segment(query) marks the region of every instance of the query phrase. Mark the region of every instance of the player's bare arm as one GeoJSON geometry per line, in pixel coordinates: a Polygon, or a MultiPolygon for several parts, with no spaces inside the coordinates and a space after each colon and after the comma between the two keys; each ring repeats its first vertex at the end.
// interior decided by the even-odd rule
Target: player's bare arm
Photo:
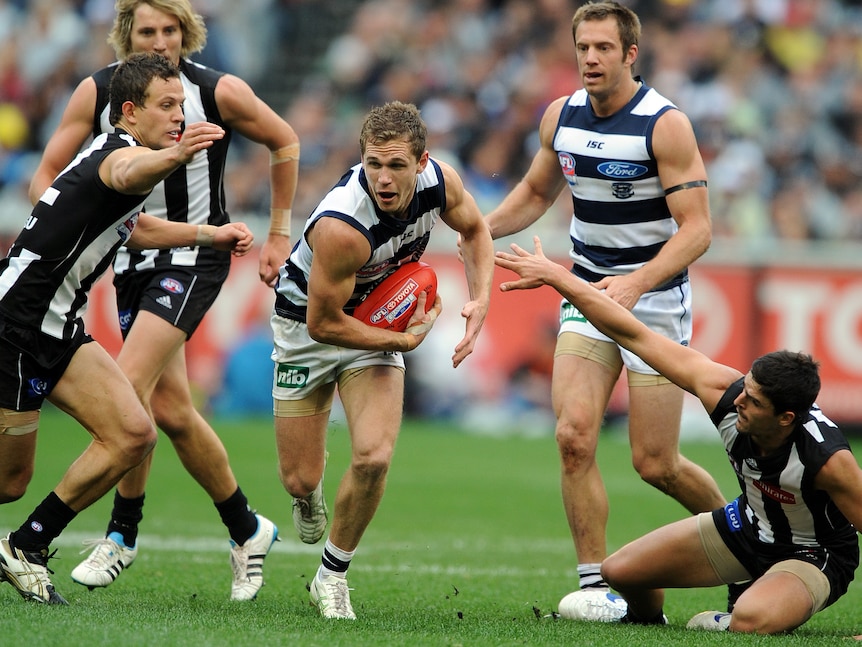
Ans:
{"type": "Polygon", "coordinates": [[[653,137],[653,148],[662,185],[667,193],[668,207],[679,228],[655,257],[641,268],[627,275],[608,277],[595,284],[616,301],[631,309],[644,293],[664,283],[697,260],[708,248],[711,242],[711,224],[705,168],[698,149],[694,133],[688,118],[680,110],[668,110],[656,122],[653,137]]]}
{"type": "Polygon", "coordinates": [[[494,239],[522,231],[537,221],[553,204],[565,185],[558,158],[553,146],[553,139],[562,109],[569,97],[562,97],[552,102],[545,112],[539,126],[540,148],[534,157],[526,174],[497,207],[485,216],[494,239]]]}
{"type": "Polygon", "coordinates": [[[180,140],[175,145],[155,150],[140,146],[136,146],[120,149],[106,157],[99,170],[100,177],[108,187],[125,194],[146,194],[157,184],[180,166],[188,163],[198,151],[211,147],[214,142],[224,137],[224,131],[220,126],[206,122],[198,122],[187,126],[180,140]]]}
{"type": "Polygon", "coordinates": [[[857,529],[862,527],[862,482],[862,472],[852,453],[847,450],[841,450],[832,455],[815,477],[815,484],[817,488],[826,491],[842,513],[857,529]]]}
{"type": "Polygon", "coordinates": [[[574,276],[568,269],[544,256],[539,238],[534,236],[535,252],[532,254],[515,244],[510,245],[513,253],[496,252],[495,262],[498,266],[515,272],[520,278],[514,281],[503,282],[499,288],[504,292],[517,289],[531,289],[545,285],[551,286],[572,303],[602,332],[624,347],[638,355],[657,371],[685,390],[695,394],[709,412],[713,410],[728,387],[743,374],[737,370],[715,362],[693,348],[679,344],[649,329],[624,307],[591,285],[574,276]]]}
{"type": "Polygon", "coordinates": [[[88,77],[81,81],[71,96],[57,129],[47,143],[39,164],[31,180],[29,188],[30,203],[35,204],[57,176],[77,154],[92,132],[92,116],[95,110],[96,96],[96,85],[92,77],[88,77]]]}
{"type": "Polygon", "coordinates": [[[260,280],[272,287],[277,280],[279,268],[288,256],[291,248],[290,233],[292,207],[297,185],[300,153],[300,141],[293,128],[256,95],[247,83],[233,75],[225,75],[219,80],[215,94],[219,110],[227,125],[250,140],[266,147],[270,153],[270,173],[271,207],[269,232],[260,251],[259,274],[260,280]]]}
{"type": "Polygon", "coordinates": [[[461,250],[467,281],[470,300],[462,309],[461,314],[466,320],[466,328],[465,335],[455,348],[453,359],[453,366],[457,367],[473,350],[488,312],[494,267],[493,256],[493,244],[488,226],[471,194],[466,190],[459,176],[450,166],[441,163],[446,184],[448,204],[446,211],[440,216],[448,226],[459,233],[461,250]]]}
{"type": "Polygon", "coordinates": [[[246,225],[240,222],[228,223],[218,227],[211,225],[196,225],[169,221],[142,213],[138,218],[138,222],[126,244],[131,249],[166,249],[174,247],[204,246],[231,252],[236,256],[243,256],[252,249],[254,237],[246,225]]]}
{"type": "MultiPolygon", "coordinates": [[[[417,335],[411,333],[386,330],[366,325],[357,319],[344,313],[343,309],[353,293],[356,273],[367,261],[371,253],[371,248],[366,238],[354,228],[335,218],[324,217],[319,219],[308,234],[313,253],[308,288],[307,323],[310,336],[318,342],[344,347],[361,349],[405,352],[413,349],[426,337],[427,331],[417,335]]],[[[411,319],[410,325],[416,323],[411,319]]]]}

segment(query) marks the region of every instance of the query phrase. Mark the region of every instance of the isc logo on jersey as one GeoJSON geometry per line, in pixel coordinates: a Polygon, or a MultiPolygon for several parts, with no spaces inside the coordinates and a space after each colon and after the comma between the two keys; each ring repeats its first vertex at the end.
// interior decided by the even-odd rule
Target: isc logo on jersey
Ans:
{"type": "Polygon", "coordinates": [[[409,310],[412,304],[416,299],[413,293],[418,290],[419,286],[417,282],[412,278],[407,281],[399,292],[395,295],[387,303],[371,314],[369,319],[372,324],[377,324],[385,319],[390,324],[409,310]]]}

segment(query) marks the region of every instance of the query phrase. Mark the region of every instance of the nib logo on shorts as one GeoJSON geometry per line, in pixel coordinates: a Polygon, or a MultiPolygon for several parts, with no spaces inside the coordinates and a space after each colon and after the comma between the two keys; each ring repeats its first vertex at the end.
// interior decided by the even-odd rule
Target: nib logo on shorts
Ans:
{"type": "Polygon", "coordinates": [[[156,303],[168,309],[172,309],[172,305],[170,297],[166,295],[161,296],[156,298],[156,303]]]}
{"type": "Polygon", "coordinates": [[[304,367],[291,365],[284,363],[279,363],[276,372],[276,386],[283,388],[301,388],[307,383],[309,376],[309,367],[304,367]]]}

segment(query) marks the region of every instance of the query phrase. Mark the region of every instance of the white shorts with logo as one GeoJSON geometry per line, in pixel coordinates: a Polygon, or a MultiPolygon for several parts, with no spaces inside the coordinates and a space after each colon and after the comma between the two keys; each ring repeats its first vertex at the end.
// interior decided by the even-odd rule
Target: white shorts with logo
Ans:
{"type": "Polygon", "coordinates": [[[321,386],[336,382],[340,374],[347,370],[373,366],[391,366],[404,369],[403,353],[392,351],[373,351],[345,348],[317,342],[309,336],[306,324],[273,314],[271,319],[274,341],[274,348],[271,356],[275,364],[274,369],[272,395],[275,400],[302,400],[321,386]]]}
{"type": "MultiPolygon", "coordinates": [[[[686,281],[679,286],[667,290],[644,293],[632,310],[633,314],[651,329],[674,341],[684,345],[689,345],[692,333],[692,315],[690,282],[686,281]]],[[[593,339],[614,343],[611,339],[595,328],[575,306],[563,298],[560,309],[560,333],[571,332],[593,339]]],[[[637,356],[625,349],[620,348],[621,357],[626,368],[637,373],[653,375],[659,374],[637,356]]]]}

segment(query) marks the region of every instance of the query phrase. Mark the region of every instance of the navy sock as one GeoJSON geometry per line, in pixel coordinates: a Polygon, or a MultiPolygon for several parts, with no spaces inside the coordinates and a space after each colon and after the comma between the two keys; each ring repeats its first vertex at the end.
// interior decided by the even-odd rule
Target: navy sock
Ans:
{"type": "Polygon", "coordinates": [[[65,528],[77,514],[68,506],[52,491],[35,509],[24,523],[13,533],[11,538],[14,546],[24,551],[35,552],[48,548],[52,541],[58,537],[65,528]]]}
{"type": "Polygon", "coordinates": [[[144,504],[145,495],[133,498],[126,498],[120,495],[119,491],[115,491],[113,507],[110,521],[108,525],[106,535],[116,532],[121,535],[125,546],[130,548],[135,546],[138,533],[138,526],[143,517],[142,509],[144,504]]]}
{"type": "Polygon", "coordinates": [[[238,486],[234,494],[224,501],[214,504],[218,511],[224,524],[228,528],[231,539],[238,545],[242,545],[256,532],[258,524],[256,516],[251,510],[248,505],[247,499],[238,486]]]}

